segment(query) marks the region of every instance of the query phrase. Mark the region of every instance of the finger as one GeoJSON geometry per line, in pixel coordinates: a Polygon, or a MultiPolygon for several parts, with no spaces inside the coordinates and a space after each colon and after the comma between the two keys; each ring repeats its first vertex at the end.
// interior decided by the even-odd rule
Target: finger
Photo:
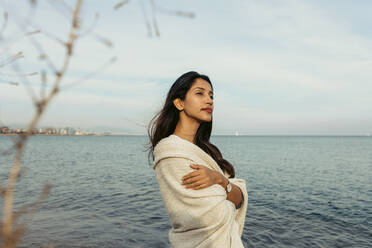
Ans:
{"type": "Polygon", "coordinates": [[[192,183],[184,186],[187,188],[194,188],[204,184],[204,182],[197,181],[199,182],[197,182],[192,183]]]}
{"type": "Polygon", "coordinates": [[[192,187],[195,186],[199,186],[197,185],[208,183],[206,179],[202,178],[191,178],[193,179],[184,180],[182,184],[186,186],[192,187]]]}
{"type": "Polygon", "coordinates": [[[204,175],[199,174],[192,177],[189,177],[182,179],[182,182],[188,184],[199,181],[202,181],[203,179],[204,182],[208,179],[203,176],[204,175]]]}
{"type": "Polygon", "coordinates": [[[196,171],[192,172],[182,177],[182,180],[187,179],[200,175],[200,172],[199,171],[196,171]]]}
{"type": "Polygon", "coordinates": [[[199,169],[202,167],[199,165],[194,164],[190,164],[190,167],[198,170],[199,169]]]}
{"type": "Polygon", "coordinates": [[[196,190],[202,189],[208,187],[208,185],[206,184],[202,184],[198,186],[197,186],[191,189],[196,190]]]}
{"type": "Polygon", "coordinates": [[[191,177],[193,178],[190,178],[182,180],[182,184],[184,185],[188,185],[193,183],[197,183],[195,182],[199,181],[199,179],[195,177],[191,177]]]}

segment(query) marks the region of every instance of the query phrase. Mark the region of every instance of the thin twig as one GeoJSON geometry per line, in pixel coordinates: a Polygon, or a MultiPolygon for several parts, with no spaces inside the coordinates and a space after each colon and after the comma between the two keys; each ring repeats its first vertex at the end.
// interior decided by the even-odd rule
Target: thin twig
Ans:
{"type": "Polygon", "coordinates": [[[15,54],[5,59],[7,60],[0,62],[0,68],[5,66],[6,65],[10,64],[21,58],[24,58],[24,56],[22,52],[19,52],[15,54]]]}
{"type": "Polygon", "coordinates": [[[77,80],[74,81],[68,84],[63,84],[65,85],[61,86],[61,89],[65,90],[83,82],[98,74],[98,73],[102,71],[106,68],[112,64],[116,62],[117,58],[115,57],[114,57],[97,69],[90,73],[77,80]]]}
{"type": "Polygon", "coordinates": [[[156,5],[154,1],[155,0],[151,0],[152,12],[153,12],[152,14],[153,26],[155,30],[156,36],[158,37],[160,36],[160,32],[157,24],[156,13],[156,5]]]}
{"type": "Polygon", "coordinates": [[[61,45],[65,45],[65,42],[61,39],[53,34],[45,30],[43,30],[36,25],[37,24],[31,24],[33,23],[29,22],[30,23],[29,25],[34,28],[38,30],[40,34],[41,34],[50,39],[57,42],[57,43],[61,45]]]}
{"type": "MultiPolygon", "coordinates": [[[[57,72],[56,66],[54,64],[38,41],[35,40],[32,36],[33,35],[27,35],[27,36],[30,42],[39,53],[40,59],[45,60],[50,69],[54,72],[57,72]]],[[[16,19],[15,21],[18,26],[23,30],[27,30],[26,29],[25,25],[16,19]]],[[[30,32],[32,33],[26,33],[29,34],[34,34],[34,32],[30,32]]]]}
{"type": "Polygon", "coordinates": [[[17,65],[19,64],[14,63],[12,66],[13,70],[16,71],[17,75],[18,75],[19,79],[23,86],[25,86],[27,91],[31,98],[34,103],[37,101],[37,97],[35,92],[31,86],[31,84],[29,80],[28,81],[28,77],[24,76],[22,76],[26,73],[22,73],[21,68],[17,65]]]}
{"type": "Polygon", "coordinates": [[[21,229],[17,227],[13,229],[15,222],[15,216],[13,212],[14,196],[13,194],[20,171],[20,163],[22,156],[25,143],[29,135],[32,135],[32,131],[38,123],[48,104],[59,91],[59,85],[68,67],[73,52],[75,39],[76,39],[76,30],[79,28],[78,23],[78,16],[82,2],[82,0],[77,0],[76,3],[72,18],[72,22],[68,41],[66,44],[66,52],[62,69],[58,71],[55,70],[56,76],[52,91],[43,99],[36,104],[37,110],[33,118],[29,124],[26,133],[20,135],[17,143],[16,144],[16,152],[12,167],[8,177],[6,191],[5,189],[3,200],[3,218],[1,234],[4,247],[15,247],[18,235],[22,235],[24,232],[22,228],[21,229]]]}
{"type": "Polygon", "coordinates": [[[179,10],[170,10],[161,6],[157,5],[157,9],[160,10],[158,11],[169,15],[181,16],[179,17],[193,18],[195,17],[195,13],[191,12],[187,12],[179,10]]]}
{"type": "Polygon", "coordinates": [[[150,22],[149,22],[145,8],[145,7],[142,0],[139,1],[139,2],[141,9],[142,13],[143,13],[146,26],[146,27],[148,31],[148,36],[151,37],[152,37],[152,30],[150,22]]]}
{"type": "Polygon", "coordinates": [[[114,6],[114,10],[115,8],[116,10],[120,8],[129,2],[129,0],[126,0],[122,1],[118,3],[114,6]]]}
{"type": "Polygon", "coordinates": [[[113,43],[108,39],[98,34],[93,31],[92,30],[92,34],[95,39],[108,47],[112,47],[113,45],[113,43]]]}
{"type": "Polygon", "coordinates": [[[33,30],[35,31],[26,32],[21,34],[17,36],[7,38],[6,42],[8,45],[1,48],[4,51],[9,51],[14,44],[16,44],[16,42],[22,38],[27,37],[25,36],[30,36],[35,34],[40,33],[40,30],[33,30]]]}
{"type": "Polygon", "coordinates": [[[44,69],[41,73],[41,82],[42,82],[40,91],[40,95],[41,99],[44,99],[45,97],[45,93],[47,82],[47,75],[45,70],[44,69]]]}
{"type": "Polygon", "coordinates": [[[56,66],[54,64],[44,50],[40,44],[36,40],[31,37],[29,37],[29,39],[31,43],[39,52],[40,56],[39,58],[46,61],[46,62],[49,67],[53,72],[57,72],[56,66]]]}
{"type": "Polygon", "coordinates": [[[0,78],[0,83],[7,84],[15,86],[18,86],[19,84],[19,82],[10,81],[6,80],[1,80],[0,78]]]}
{"type": "MultiPolygon", "coordinates": [[[[0,75],[12,77],[14,76],[18,76],[20,75],[14,74],[4,73],[0,72],[0,75]]],[[[37,72],[34,72],[30,73],[20,74],[23,76],[33,76],[38,74],[37,72]]]]}
{"type": "Polygon", "coordinates": [[[80,38],[81,38],[88,35],[92,35],[97,41],[103,44],[108,47],[112,47],[113,45],[113,43],[108,39],[95,32],[94,29],[96,26],[98,22],[99,18],[99,14],[97,13],[96,12],[95,17],[93,23],[85,30],[80,32],[80,33],[76,35],[80,38]]]}
{"type": "Polygon", "coordinates": [[[69,21],[71,18],[71,17],[73,10],[62,0],[48,0],[47,2],[57,10],[57,12],[62,13],[69,21]],[[67,13],[68,15],[68,16],[65,14],[63,13],[67,13]]]}
{"type": "MultiPolygon", "coordinates": [[[[22,79],[26,81],[26,88],[30,96],[33,100],[34,101],[36,100],[36,96],[32,88],[31,88],[27,78],[25,75],[25,73],[21,73],[20,70],[15,62],[17,60],[24,57],[22,52],[18,52],[17,54],[11,56],[0,64],[0,68],[6,66],[4,65],[12,64],[13,69],[17,71],[17,74],[16,74],[21,80],[22,82],[22,79]]],[[[18,86],[19,84],[18,82],[8,81],[9,84],[18,86]]]]}
{"type": "Polygon", "coordinates": [[[6,12],[4,12],[4,16],[3,14],[4,20],[3,25],[1,29],[0,30],[0,40],[2,36],[2,35],[6,28],[8,21],[8,13],[6,12]]]}
{"type": "Polygon", "coordinates": [[[91,25],[85,30],[79,33],[81,34],[78,35],[80,38],[85,36],[92,32],[93,30],[97,25],[99,18],[99,13],[96,13],[93,21],[91,25]]]}

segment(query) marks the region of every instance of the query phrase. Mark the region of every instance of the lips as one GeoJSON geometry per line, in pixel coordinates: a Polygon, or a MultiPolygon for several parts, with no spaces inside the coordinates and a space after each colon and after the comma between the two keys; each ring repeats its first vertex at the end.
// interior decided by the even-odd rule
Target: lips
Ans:
{"type": "Polygon", "coordinates": [[[204,108],[201,110],[206,111],[210,113],[212,113],[213,109],[212,111],[212,108],[204,108]]]}

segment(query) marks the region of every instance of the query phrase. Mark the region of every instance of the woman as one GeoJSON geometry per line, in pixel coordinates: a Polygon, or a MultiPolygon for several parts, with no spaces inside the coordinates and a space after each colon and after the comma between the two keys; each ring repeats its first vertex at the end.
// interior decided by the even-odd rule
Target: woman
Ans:
{"type": "Polygon", "coordinates": [[[218,148],[209,142],[212,128],[213,98],[213,87],[209,77],[192,71],[184,74],[175,81],[169,91],[163,108],[152,120],[149,126],[150,154],[154,160],[154,169],[163,201],[171,222],[172,228],[169,232],[169,240],[172,247],[188,247],[192,248],[211,247],[235,248],[244,247],[241,240],[245,219],[248,198],[245,181],[241,179],[236,179],[234,168],[227,160],[223,159],[222,155],[218,148]]]}

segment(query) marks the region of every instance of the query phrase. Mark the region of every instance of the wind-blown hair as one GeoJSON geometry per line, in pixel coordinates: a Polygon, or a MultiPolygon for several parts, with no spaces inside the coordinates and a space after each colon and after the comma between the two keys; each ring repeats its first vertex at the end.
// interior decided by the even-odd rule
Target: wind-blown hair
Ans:
{"type": "MultiPolygon", "coordinates": [[[[200,74],[194,71],[190,71],[182,75],[174,82],[169,91],[163,107],[151,120],[148,126],[148,135],[150,140],[148,149],[149,151],[149,162],[151,157],[154,161],[154,148],[161,139],[165,138],[174,133],[177,124],[179,120],[179,110],[174,105],[173,101],[178,98],[185,101],[186,94],[198,77],[210,83],[212,90],[213,88],[212,84],[208,76],[200,74]]],[[[231,163],[224,159],[218,148],[209,141],[210,139],[212,128],[212,120],[209,122],[201,122],[195,136],[195,144],[208,154],[215,160],[222,170],[227,172],[231,178],[235,178],[235,170],[231,163]]]]}

